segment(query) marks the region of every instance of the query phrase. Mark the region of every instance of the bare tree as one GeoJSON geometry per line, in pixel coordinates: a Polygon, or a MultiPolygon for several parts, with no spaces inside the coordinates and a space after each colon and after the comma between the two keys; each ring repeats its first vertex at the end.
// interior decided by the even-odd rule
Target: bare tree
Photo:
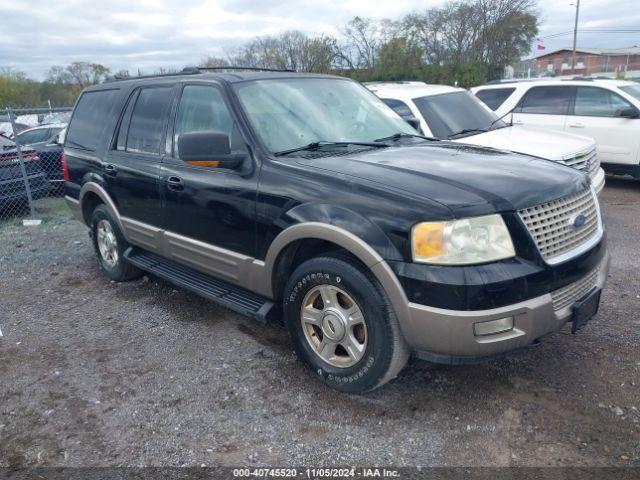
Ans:
{"type": "Polygon", "coordinates": [[[367,69],[371,70],[375,67],[379,45],[383,42],[383,33],[382,25],[370,19],[356,16],[345,26],[343,34],[345,38],[345,42],[341,50],[340,57],[346,63],[349,68],[367,69]]]}

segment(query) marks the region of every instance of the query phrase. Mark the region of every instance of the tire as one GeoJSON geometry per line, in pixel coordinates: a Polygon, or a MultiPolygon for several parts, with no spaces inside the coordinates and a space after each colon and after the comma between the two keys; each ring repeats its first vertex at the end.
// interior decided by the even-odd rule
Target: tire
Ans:
{"type": "Polygon", "coordinates": [[[409,356],[409,350],[401,333],[397,319],[384,290],[372,274],[351,260],[331,257],[320,257],[306,261],[295,270],[285,286],[283,302],[284,317],[298,356],[314,372],[329,386],[339,391],[351,393],[360,393],[372,390],[395,378],[406,363],[409,356]]]}
{"type": "Polygon", "coordinates": [[[91,220],[91,235],[95,251],[98,258],[98,264],[105,274],[111,279],[119,282],[138,278],[143,274],[140,270],[128,262],[124,257],[124,253],[129,246],[117,224],[110,214],[105,205],[101,204],[96,207],[92,213],[91,220]],[[110,238],[104,242],[98,238],[106,233],[110,238]],[[105,245],[109,246],[109,253],[105,253],[105,245]],[[101,252],[101,242],[103,247],[101,252]]]}

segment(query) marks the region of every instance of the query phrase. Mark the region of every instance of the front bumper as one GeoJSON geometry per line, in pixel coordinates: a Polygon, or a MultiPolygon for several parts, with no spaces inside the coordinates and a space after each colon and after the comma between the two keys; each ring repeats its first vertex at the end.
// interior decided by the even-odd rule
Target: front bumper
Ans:
{"type": "Polygon", "coordinates": [[[605,173],[602,167],[599,167],[595,174],[591,178],[591,182],[597,194],[599,195],[605,185],[605,173]]]}
{"type": "MultiPolygon", "coordinates": [[[[554,291],[522,302],[494,309],[465,311],[450,310],[409,303],[409,321],[403,325],[403,332],[417,357],[441,363],[471,363],[530,345],[542,336],[561,329],[571,318],[573,303],[554,310],[554,291]],[[512,316],[514,320],[514,328],[506,332],[483,336],[475,336],[473,324],[512,316]]],[[[608,274],[610,258],[608,252],[595,269],[592,287],[603,288],[608,274]]]]}

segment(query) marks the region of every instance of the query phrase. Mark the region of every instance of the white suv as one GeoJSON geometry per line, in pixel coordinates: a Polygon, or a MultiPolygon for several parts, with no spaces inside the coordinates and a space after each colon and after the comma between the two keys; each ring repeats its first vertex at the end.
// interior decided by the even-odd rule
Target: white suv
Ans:
{"type": "Polygon", "coordinates": [[[629,174],[640,179],[640,84],[635,82],[604,79],[584,78],[571,80],[557,79],[533,80],[480,86],[472,89],[475,94],[500,116],[507,115],[506,120],[512,120],[514,124],[530,125],[556,131],[579,133],[595,139],[598,146],[598,154],[603,167],[608,172],[618,174],[629,174]]]}
{"type": "Polygon", "coordinates": [[[410,123],[419,125],[424,134],[461,143],[507,150],[558,162],[583,171],[589,175],[597,193],[604,187],[605,176],[597,157],[595,141],[587,137],[562,133],[553,133],[546,130],[521,126],[513,126],[501,120],[471,93],[464,89],[441,85],[429,85],[422,82],[401,82],[383,83],[374,82],[364,84],[398,114],[410,123]]]}

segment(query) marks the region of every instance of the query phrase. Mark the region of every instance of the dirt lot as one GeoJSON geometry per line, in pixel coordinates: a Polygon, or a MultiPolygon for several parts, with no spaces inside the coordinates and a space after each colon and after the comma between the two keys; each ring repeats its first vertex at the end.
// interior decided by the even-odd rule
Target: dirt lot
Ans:
{"type": "Polygon", "coordinates": [[[0,365],[0,466],[35,465],[57,466],[318,465],[562,465],[640,466],[640,181],[610,178],[602,196],[613,262],[599,317],[576,337],[565,332],[552,335],[540,346],[485,365],[447,367],[413,361],[392,384],[366,396],[348,396],[329,391],[297,362],[284,329],[263,326],[152,277],[118,285],[109,281],[98,270],[85,228],[73,221],[59,200],[46,202],[41,208],[44,223],[39,227],[24,227],[16,220],[0,222],[0,365]]]}

